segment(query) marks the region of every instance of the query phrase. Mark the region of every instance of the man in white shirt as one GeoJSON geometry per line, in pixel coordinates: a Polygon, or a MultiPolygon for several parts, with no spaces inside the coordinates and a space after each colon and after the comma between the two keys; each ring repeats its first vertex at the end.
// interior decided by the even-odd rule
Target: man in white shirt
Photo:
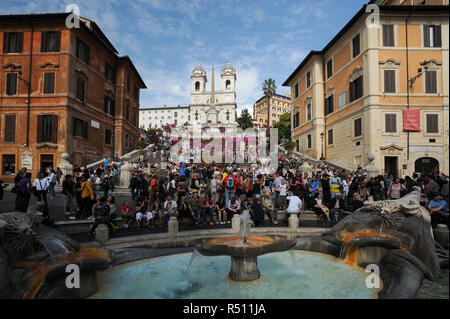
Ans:
{"type": "Polygon", "coordinates": [[[164,203],[163,209],[163,213],[164,219],[169,215],[170,216],[177,216],[178,214],[177,209],[177,205],[176,201],[173,200],[171,196],[167,196],[166,200],[164,203]]]}
{"type": "Polygon", "coordinates": [[[304,211],[303,204],[302,200],[297,196],[296,195],[292,195],[292,192],[289,192],[290,197],[289,195],[287,198],[288,202],[289,200],[289,205],[288,205],[286,217],[287,217],[287,214],[296,214],[299,218],[300,213],[301,213],[304,211]]]}

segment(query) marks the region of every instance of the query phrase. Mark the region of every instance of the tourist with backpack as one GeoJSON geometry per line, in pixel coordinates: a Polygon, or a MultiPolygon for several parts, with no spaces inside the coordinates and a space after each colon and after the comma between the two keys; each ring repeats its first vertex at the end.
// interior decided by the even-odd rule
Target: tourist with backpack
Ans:
{"type": "Polygon", "coordinates": [[[230,173],[228,174],[227,174],[223,182],[224,182],[225,194],[225,203],[228,207],[228,203],[231,198],[235,196],[236,192],[236,179],[234,175],[230,173]]]}

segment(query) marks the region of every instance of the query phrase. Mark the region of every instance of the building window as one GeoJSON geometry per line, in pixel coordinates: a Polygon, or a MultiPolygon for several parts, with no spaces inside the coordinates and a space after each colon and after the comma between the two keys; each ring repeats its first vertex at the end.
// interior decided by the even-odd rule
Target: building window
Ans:
{"type": "Polygon", "coordinates": [[[355,80],[350,82],[350,88],[349,86],[350,96],[350,102],[352,102],[362,97],[363,95],[363,77],[362,75],[355,79],[355,80]]]}
{"type": "Polygon", "coordinates": [[[441,26],[439,25],[424,25],[424,47],[441,47],[441,26]]]}
{"type": "Polygon", "coordinates": [[[312,147],[312,137],[311,135],[307,135],[307,145],[308,149],[311,149],[312,147]]]}
{"type": "Polygon", "coordinates": [[[196,81],[198,82],[195,82],[195,91],[199,91],[200,89],[200,82],[196,81]]]}
{"type": "Polygon", "coordinates": [[[105,66],[105,75],[106,79],[113,83],[115,83],[116,75],[116,71],[114,67],[113,67],[108,63],[106,63],[105,66]]]}
{"type": "Polygon", "coordinates": [[[77,99],[82,102],[84,103],[85,101],[85,80],[79,77],[77,79],[77,99]]]}
{"type": "Polygon", "coordinates": [[[135,86],[134,85],[133,94],[135,100],[139,100],[139,89],[135,86]]]}
{"type": "Polygon", "coordinates": [[[115,104],[113,100],[108,97],[105,96],[104,101],[104,112],[112,116],[115,116],[115,104]]]}
{"type": "Polygon", "coordinates": [[[43,93],[46,94],[53,94],[55,90],[54,91],[55,77],[55,73],[53,72],[51,73],[44,73],[44,89],[43,93]]]}
{"type": "Polygon", "coordinates": [[[2,175],[9,176],[14,176],[15,174],[15,155],[11,154],[6,154],[2,155],[2,175]]]}
{"type": "Polygon", "coordinates": [[[60,44],[61,32],[59,31],[45,31],[41,32],[41,52],[59,52],[60,50],[60,44]]]}
{"type": "Polygon", "coordinates": [[[385,132],[388,133],[395,133],[397,132],[396,127],[396,114],[385,114],[385,132]]]}
{"type": "Polygon", "coordinates": [[[4,32],[3,35],[3,53],[21,53],[23,49],[23,32],[4,32]]]}
{"type": "Polygon", "coordinates": [[[300,143],[299,139],[297,139],[296,142],[296,151],[298,152],[299,151],[300,143]]]}
{"type": "Polygon", "coordinates": [[[383,38],[383,46],[388,47],[392,47],[395,45],[394,36],[394,25],[386,25],[386,24],[382,26],[383,38]]]}
{"type": "Polygon", "coordinates": [[[87,64],[89,64],[89,46],[83,42],[83,41],[78,38],[77,39],[76,56],[87,64]]]}
{"type": "Polygon", "coordinates": [[[306,106],[306,113],[307,121],[310,121],[312,118],[312,108],[310,103],[309,102],[306,106]]]}
{"type": "Polygon", "coordinates": [[[58,116],[54,115],[38,115],[37,128],[37,143],[48,142],[57,143],[58,123],[58,116]]]}
{"type": "Polygon", "coordinates": [[[17,92],[17,74],[15,73],[8,73],[6,77],[6,94],[9,95],[15,95],[17,92]]]}
{"type": "Polygon", "coordinates": [[[297,107],[294,114],[293,125],[294,123],[294,128],[298,127],[299,125],[299,108],[297,107]]]}
{"type": "Polygon", "coordinates": [[[439,132],[438,127],[438,115],[436,114],[427,114],[426,117],[426,132],[429,133],[437,133],[439,132]]]}
{"type": "Polygon", "coordinates": [[[360,36],[358,33],[358,35],[354,37],[352,41],[353,49],[353,58],[354,58],[360,54],[360,36]]]}
{"type": "Polygon", "coordinates": [[[177,112],[175,110],[174,115],[174,117],[177,117],[177,112]]]}
{"type": "Polygon", "coordinates": [[[325,99],[325,115],[327,115],[333,112],[334,108],[334,102],[333,104],[334,96],[335,95],[332,95],[325,99]]]}
{"type": "Polygon", "coordinates": [[[428,93],[437,93],[437,71],[426,71],[425,74],[425,92],[428,93]]]}
{"type": "Polygon", "coordinates": [[[88,135],[88,122],[74,117],[73,120],[73,135],[75,136],[82,137],[86,139],[87,139],[88,135]]]}
{"type": "Polygon", "coordinates": [[[127,75],[127,91],[130,91],[131,86],[131,82],[130,77],[131,76],[127,75]]]}
{"type": "Polygon", "coordinates": [[[327,63],[327,78],[330,78],[333,74],[333,62],[331,58],[327,63]]]}
{"type": "Polygon", "coordinates": [[[231,81],[230,80],[226,80],[226,85],[225,83],[226,89],[226,90],[230,90],[231,88],[231,81]]]}
{"type": "Polygon", "coordinates": [[[111,130],[105,129],[105,144],[107,145],[111,145],[112,138],[112,134],[111,130]]]}
{"type": "Polygon", "coordinates": [[[130,102],[127,100],[126,102],[125,117],[127,121],[129,121],[130,113],[130,102]]]}
{"type": "Polygon", "coordinates": [[[177,119],[176,120],[175,118],[174,123],[176,126],[178,122],[177,123],[177,119]]]}
{"type": "Polygon", "coordinates": [[[333,143],[333,130],[331,129],[329,130],[328,131],[328,145],[332,145],[333,143]]]}
{"type": "Polygon", "coordinates": [[[344,107],[347,103],[347,94],[345,90],[344,92],[339,95],[338,98],[338,108],[344,107]]]}
{"type": "Polygon", "coordinates": [[[137,122],[137,112],[134,112],[133,115],[133,125],[136,126],[137,122]]]}
{"type": "Polygon", "coordinates": [[[306,79],[306,88],[309,88],[311,85],[311,73],[309,72],[307,72],[306,79]]]}
{"type": "Polygon", "coordinates": [[[384,70],[384,93],[394,93],[396,92],[395,77],[395,70],[384,70]]]}
{"type": "Polygon", "coordinates": [[[16,115],[5,115],[5,123],[4,128],[5,126],[4,142],[9,143],[14,143],[15,141],[15,133],[16,115]]]}
{"type": "Polygon", "coordinates": [[[354,120],[354,137],[358,137],[362,135],[362,118],[359,118],[354,120]]]}
{"type": "Polygon", "coordinates": [[[129,137],[127,133],[125,136],[125,146],[128,147],[129,143],[129,137]]]}
{"type": "Polygon", "coordinates": [[[299,90],[298,83],[296,83],[294,89],[295,93],[294,97],[295,95],[295,98],[297,98],[299,94],[299,90]]]}

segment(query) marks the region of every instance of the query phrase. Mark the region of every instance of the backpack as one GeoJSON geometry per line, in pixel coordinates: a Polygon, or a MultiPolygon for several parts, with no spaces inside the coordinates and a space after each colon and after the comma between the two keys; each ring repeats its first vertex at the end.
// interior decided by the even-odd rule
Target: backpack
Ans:
{"type": "Polygon", "coordinates": [[[232,189],[230,188],[234,188],[234,181],[233,176],[227,176],[227,178],[226,187],[232,189]]]}

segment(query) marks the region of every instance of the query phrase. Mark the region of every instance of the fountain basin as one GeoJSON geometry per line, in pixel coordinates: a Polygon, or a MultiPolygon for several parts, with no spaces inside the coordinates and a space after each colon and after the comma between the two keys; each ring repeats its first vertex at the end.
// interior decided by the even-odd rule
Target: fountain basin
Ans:
{"type": "Polygon", "coordinates": [[[119,265],[111,269],[98,271],[99,291],[89,298],[128,299],[206,299],[347,299],[359,299],[376,298],[379,289],[367,288],[365,283],[367,275],[363,268],[350,266],[331,256],[324,254],[293,250],[289,252],[282,252],[263,255],[258,258],[258,266],[261,271],[261,279],[243,283],[227,279],[227,273],[231,265],[231,258],[224,256],[216,256],[208,257],[200,255],[195,258],[189,268],[191,253],[184,253],[152,258],[119,265]]]}
{"type": "Polygon", "coordinates": [[[289,239],[283,236],[249,236],[248,238],[239,236],[228,236],[230,237],[212,238],[201,239],[194,241],[194,248],[200,253],[205,256],[231,256],[231,266],[228,277],[232,280],[239,281],[252,281],[260,278],[260,272],[258,268],[258,264],[257,257],[268,253],[281,252],[292,249],[296,244],[296,239],[289,239]]]}
{"type": "Polygon", "coordinates": [[[194,246],[202,255],[209,256],[221,256],[244,257],[244,258],[251,257],[255,257],[269,253],[286,251],[293,248],[296,244],[296,239],[288,239],[287,237],[274,235],[275,236],[249,236],[248,240],[244,241],[240,236],[233,236],[213,238],[199,239],[194,241],[194,246]]]}

